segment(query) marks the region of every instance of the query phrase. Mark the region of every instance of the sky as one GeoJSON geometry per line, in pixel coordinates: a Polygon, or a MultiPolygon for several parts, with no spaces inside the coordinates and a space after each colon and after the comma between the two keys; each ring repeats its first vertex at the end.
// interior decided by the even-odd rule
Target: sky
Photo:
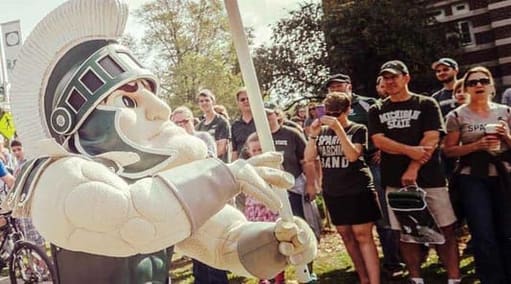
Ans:
{"type": "MultiPolygon", "coordinates": [[[[288,12],[298,7],[305,0],[238,0],[239,7],[243,22],[245,26],[254,28],[255,40],[255,44],[257,45],[269,42],[271,34],[270,24],[274,23],[279,19],[287,15],[288,12]]],[[[67,0],[0,0],[0,23],[16,20],[20,20],[23,38],[26,38],[29,33],[46,14],[67,0]]],[[[136,19],[129,17],[126,31],[137,38],[142,38],[144,27],[137,23],[136,19]]],[[[133,11],[149,0],[129,0],[131,10],[133,11]]]]}

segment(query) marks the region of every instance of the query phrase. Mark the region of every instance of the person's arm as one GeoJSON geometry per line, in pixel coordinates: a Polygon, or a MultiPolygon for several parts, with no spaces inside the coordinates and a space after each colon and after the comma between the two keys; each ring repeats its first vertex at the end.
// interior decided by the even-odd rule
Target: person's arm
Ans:
{"type": "Polygon", "coordinates": [[[216,143],[217,155],[219,157],[223,155],[227,152],[228,140],[229,139],[223,139],[219,140],[216,140],[215,143],[216,143]]]}
{"type": "Polygon", "coordinates": [[[0,179],[7,185],[10,190],[14,184],[15,179],[13,175],[9,173],[9,172],[5,166],[4,163],[0,162],[0,179]]]}
{"type": "Polygon", "coordinates": [[[228,121],[220,117],[220,121],[217,127],[215,134],[215,139],[218,157],[220,157],[227,153],[228,149],[229,141],[231,138],[231,133],[230,126],[228,121]]]}
{"type": "Polygon", "coordinates": [[[488,139],[487,137],[483,136],[479,139],[471,143],[464,144],[462,145],[459,143],[460,139],[460,135],[461,135],[459,131],[454,131],[448,133],[445,139],[443,148],[444,154],[448,157],[459,157],[467,155],[474,152],[484,150],[488,150],[492,148],[495,143],[495,139],[488,139]]]}
{"type": "Polygon", "coordinates": [[[333,130],[339,138],[342,148],[342,150],[349,162],[353,162],[357,160],[363,153],[363,145],[358,143],[353,143],[348,137],[340,123],[337,118],[325,115],[321,118],[321,122],[326,125],[333,130]]]}
{"type": "Polygon", "coordinates": [[[8,173],[8,174],[2,177],[1,178],[3,182],[7,185],[10,190],[14,184],[15,180],[14,176],[8,173]]]}
{"type": "Polygon", "coordinates": [[[401,155],[405,155],[413,160],[420,161],[425,159],[429,159],[432,148],[427,146],[411,146],[406,144],[400,143],[387,137],[382,133],[378,133],[371,136],[375,146],[382,151],[389,154],[401,155]]]}
{"type": "Polygon", "coordinates": [[[418,161],[416,160],[411,160],[409,165],[406,170],[401,177],[401,182],[403,186],[415,184],[417,179],[419,170],[431,157],[438,144],[440,139],[440,132],[435,130],[425,131],[419,145],[426,148],[427,154],[423,159],[418,161]]]}

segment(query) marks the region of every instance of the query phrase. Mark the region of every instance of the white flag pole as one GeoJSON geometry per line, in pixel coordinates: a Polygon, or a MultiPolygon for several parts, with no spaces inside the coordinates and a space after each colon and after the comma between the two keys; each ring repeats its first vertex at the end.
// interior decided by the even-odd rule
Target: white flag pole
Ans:
{"type": "MultiPolygon", "coordinates": [[[[275,149],[264,107],[254,66],[250,55],[248,43],[243,26],[239,11],[237,0],[224,0],[228,16],[234,43],[243,79],[246,87],[252,113],[263,152],[275,151],[275,149]]],[[[293,221],[293,216],[288,197],[287,192],[283,190],[277,190],[283,206],[279,213],[281,218],[286,221],[293,221]]],[[[297,280],[301,283],[307,283],[312,280],[309,274],[308,267],[304,265],[296,268],[297,280]]]]}

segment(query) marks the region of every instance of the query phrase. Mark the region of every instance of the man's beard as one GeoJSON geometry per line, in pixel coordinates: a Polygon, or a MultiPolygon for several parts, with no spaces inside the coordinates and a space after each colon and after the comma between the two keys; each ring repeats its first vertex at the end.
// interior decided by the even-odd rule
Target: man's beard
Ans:
{"type": "Polygon", "coordinates": [[[447,84],[452,82],[455,81],[455,76],[450,76],[445,79],[440,81],[442,84],[447,84]]]}

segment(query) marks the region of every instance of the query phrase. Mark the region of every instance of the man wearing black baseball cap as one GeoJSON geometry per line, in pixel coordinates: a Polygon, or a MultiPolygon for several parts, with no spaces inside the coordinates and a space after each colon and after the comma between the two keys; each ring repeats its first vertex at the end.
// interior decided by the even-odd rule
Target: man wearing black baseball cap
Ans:
{"type": "MultiPolygon", "coordinates": [[[[428,208],[445,237],[445,244],[435,246],[448,275],[449,283],[459,283],[460,276],[457,243],[454,230],[454,225],[456,220],[447,191],[446,180],[438,159],[438,146],[441,132],[445,132],[443,119],[438,104],[432,98],[416,94],[409,91],[408,86],[410,75],[407,67],[402,61],[393,60],[385,63],[381,66],[379,74],[383,77],[384,87],[389,97],[378,104],[373,105],[369,112],[369,134],[374,143],[381,151],[381,170],[382,184],[386,186],[386,193],[395,192],[404,187],[413,185],[422,188],[426,193],[426,201],[428,208]]],[[[420,244],[400,242],[401,252],[408,269],[411,283],[418,284],[424,284],[420,271],[421,259],[420,244]]],[[[400,224],[392,209],[388,208],[390,222],[393,229],[400,230],[400,224]]],[[[402,236],[408,232],[401,232],[402,236]]]]}
{"type": "Polygon", "coordinates": [[[432,94],[432,97],[439,103],[441,110],[442,114],[444,117],[452,110],[458,106],[455,99],[453,95],[453,89],[457,74],[458,74],[458,65],[456,61],[450,58],[441,58],[436,61],[432,63],[432,68],[435,72],[436,77],[439,82],[443,84],[443,88],[439,90],[432,94]]]}
{"type": "Polygon", "coordinates": [[[351,79],[349,75],[339,73],[331,76],[326,81],[324,86],[329,93],[334,92],[343,92],[348,94],[352,96],[352,100],[351,105],[352,110],[349,115],[349,120],[366,125],[368,120],[367,116],[370,106],[374,104],[377,101],[373,98],[358,95],[352,92],[352,88],[351,79]]]}

